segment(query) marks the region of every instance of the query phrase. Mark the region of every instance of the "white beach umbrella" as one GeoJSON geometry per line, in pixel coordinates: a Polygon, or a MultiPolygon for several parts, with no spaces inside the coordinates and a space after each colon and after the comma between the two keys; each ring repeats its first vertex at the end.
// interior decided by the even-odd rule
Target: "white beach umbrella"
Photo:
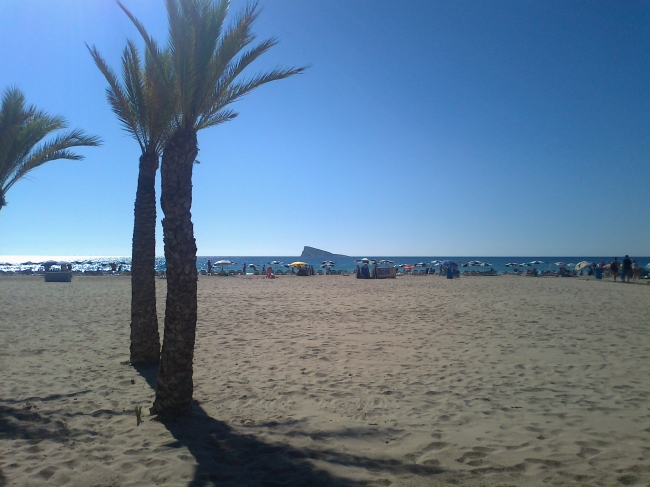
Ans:
{"type": "Polygon", "coordinates": [[[221,269],[222,271],[224,266],[234,265],[235,263],[231,261],[227,260],[219,260],[214,263],[213,266],[221,266],[221,269]]]}

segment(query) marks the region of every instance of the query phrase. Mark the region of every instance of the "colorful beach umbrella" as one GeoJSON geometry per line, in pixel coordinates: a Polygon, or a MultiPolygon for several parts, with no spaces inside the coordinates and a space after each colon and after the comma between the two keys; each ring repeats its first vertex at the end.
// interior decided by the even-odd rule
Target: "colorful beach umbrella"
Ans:
{"type": "Polygon", "coordinates": [[[305,262],[294,262],[290,264],[289,263],[289,267],[301,267],[309,265],[305,262]]]}

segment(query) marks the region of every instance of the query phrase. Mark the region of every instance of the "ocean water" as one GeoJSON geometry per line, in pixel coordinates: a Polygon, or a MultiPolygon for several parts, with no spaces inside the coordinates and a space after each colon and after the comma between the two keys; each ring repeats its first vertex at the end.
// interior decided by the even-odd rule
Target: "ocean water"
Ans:
{"type": "MultiPolygon", "coordinates": [[[[430,263],[435,260],[450,260],[464,264],[470,261],[479,261],[486,264],[485,266],[461,267],[460,271],[469,270],[485,271],[491,268],[498,272],[511,271],[505,264],[512,263],[522,264],[519,269],[528,269],[532,266],[522,265],[541,260],[544,264],[536,264],[535,268],[542,271],[556,269],[555,263],[576,264],[581,261],[610,263],[615,256],[548,256],[504,257],[469,256],[421,256],[409,257],[374,255],[364,256],[326,259],[335,261],[334,269],[352,271],[356,268],[356,260],[364,257],[377,260],[384,259],[394,261],[396,265],[414,265],[420,263],[430,263]]],[[[123,270],[130,270],[131,257],[119,256],[44,256],[0,256],[0,272],[12,271],[17,272],[28,270],[39,271],[40,263],[50,260],[72,262],[74,271],[89,272],[100,270],[110,271],[110,263],[121,265],[123,270]]],[[[237,263],[233,265],[224,266],[224,270],[242,270],[244,264],[257,266],[261,269],[270,265],[275,269],[285,269],[286,265],[296,261],[303,261],[318,270],[324,258],[304,258],[296,256],[197,256],[197,270],[207,269],[207,261],[229,260],[237,263]],[[269,264],[274,261],[282,262],[282,264],[269,264]]],[[[641,267],[650,265],[650,257],[629,256],[641,267]]],[[[156,260],[156,269],[160,270],[165,269],[165,259],[159,256],[156,260]]],[[[620,263],[624,256],[616,256],[620,263]]],[[[249,266],[248,272],[253,272],[249,266]]]]}

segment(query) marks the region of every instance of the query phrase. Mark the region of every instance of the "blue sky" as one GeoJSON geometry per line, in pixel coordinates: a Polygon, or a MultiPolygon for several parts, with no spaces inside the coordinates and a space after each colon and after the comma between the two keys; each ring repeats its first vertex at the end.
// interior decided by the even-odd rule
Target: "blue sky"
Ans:
{"type": "MultiPolygon", "coordinates": [[[[233,107],[241,114],[235,121],[199,133],[200,165],[195,166],[193,215],[199,255],[298,255],[304,244],[350,255],[650,255],[650,2],[418,1],[413,2],[266,0],[255,30],[260,39],[275,35],[282,41],[255,66],[258,71],[277,65],[312,65],[305,74],[264,86],[233,107]]],[[[66,116],[71,125],[103,137],[104,147],[84,150],[85,162],[58,161],[39,168],[7,193],[8,206],[0,212],[0,255],[129,255],[139,147],[119,126],[106,101],[104,79],[94,65],[83,43],[95,44],[116,70],[127,37],[139,41],[138,34],[112,0],[3,0],[0,5],[0,90],[16,84],[33,104],[49,112],[66,116]]],[[[124,0],[157,39],[166,40],[164,0],[124,0]]],[[[158,228],[158,254],[163,255],[162,231],[158,228]]],[[[245,3],[233,1],[232,13],[245,3]]]]}

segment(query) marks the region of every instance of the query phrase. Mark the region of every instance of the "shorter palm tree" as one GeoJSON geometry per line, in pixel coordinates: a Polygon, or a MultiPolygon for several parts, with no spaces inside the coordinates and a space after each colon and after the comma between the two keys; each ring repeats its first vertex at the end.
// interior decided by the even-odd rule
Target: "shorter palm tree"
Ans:
{"type": "MultiPolygon", "coordinates": [[[[169,81],[169,69],[159,69],[154,64],[152,56],[147,51],[143,62],[134,43],[129,40],[122,56],[122,82],[111,69],[95,47],[88,48],[96,64],[106,79],[109,85],[106,91],[109,104],[123,127],[139,144],[141,151],[138,180],[134,209],[134,225],[132,247],[132,270],[131,333],[130,362],[135,365],[149,365],[158,363],[160,355],[160,341],[157,316],[155,281],[155,243],[156,209],[155,179],[163,146],[171,129],[171,121],[175,114],[173,100],[166,96],[164,90],[169,81]]],[[[166,53],[158,53],[160,62],[167,66],[166,53]]]]}
{"type": "Polygon", "coordinates": [[[69,150],[75,147],[102,145],[99,137],[86,135],[82,130],[76,129],[56,136],[52,139],[42,142],[44,138],[56,131],[67,128],[65,117],[53,116],[26,104],[25,96],[17,87],[10,87],[4,92],[0,112],[0,209],[7,205],[6,194],[13,185],[34,169],[50,161],[59,159],[82,160],[84,157],[69,150]]]}

